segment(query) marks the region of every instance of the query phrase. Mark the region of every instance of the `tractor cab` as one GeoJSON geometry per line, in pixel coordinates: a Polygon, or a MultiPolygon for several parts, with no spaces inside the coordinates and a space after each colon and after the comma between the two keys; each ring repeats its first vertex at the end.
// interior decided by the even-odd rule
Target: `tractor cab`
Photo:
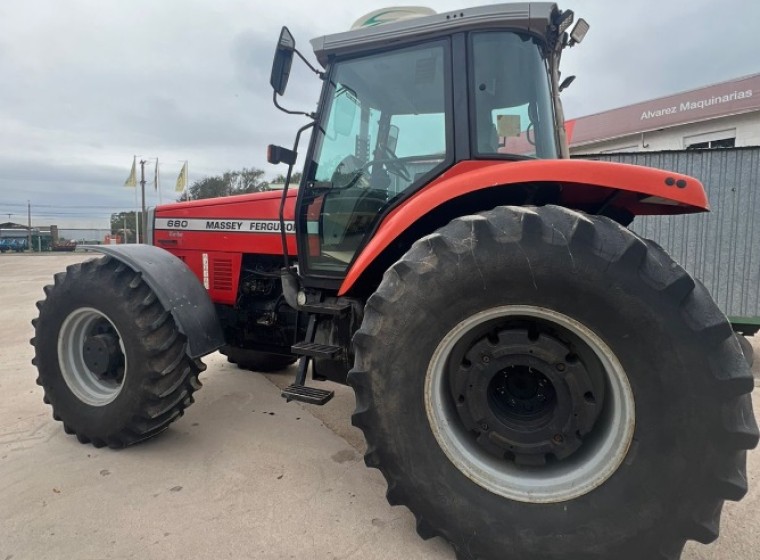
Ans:
{"type": "MultiPolygon", "coordinates": [[[[405,200],[459,162],[474,160],[519,160],[531,158],[554,159],[565,153],[557,68],[562,47],[570,41],[564,31],[572,22],[572,11],[560,12],[553,3],[488,6],[446,13],[416,16],[407,9],[397,9],[401,20],[377,25],[377,16],[361,18],[354,30],[313,39],[312,46],[323,71],[315,69],[324,82],[321,96],[306,157],[296,213],[300,276],[306,285],[336,288],[380,221],[405,200]]],[[[284,92],[294,52],[296,42],[285,27],[277,47],[272,74],[275,99],[284,92]]],[[[295,162],[295,146],[288,157],[273,160],[295,162]]],[[[269,152],[283,155],[282,147],[269,152]]],[[[386,18],[394,9],[382,11],[386,18]]],[[[581,19],[580,30],[588,28],[581,19]]]]}

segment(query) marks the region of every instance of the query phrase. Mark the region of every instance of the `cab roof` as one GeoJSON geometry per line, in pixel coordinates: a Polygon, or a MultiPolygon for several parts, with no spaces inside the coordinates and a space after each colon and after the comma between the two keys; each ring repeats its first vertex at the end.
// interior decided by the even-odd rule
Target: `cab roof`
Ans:
{"type": "Polygon", "coordinates": [[[338,33],[323,36],[311,40],[314,52],[321,65],[325,67],[331,57],[380,48],[449,34],[458,31],[498,28],[511,28],[536,34],[545,37],[552,22],[552,17],[557,9],[557,4],[548,2],[535,3],[521,3],[499,4],[457,10],[338,33]]]}

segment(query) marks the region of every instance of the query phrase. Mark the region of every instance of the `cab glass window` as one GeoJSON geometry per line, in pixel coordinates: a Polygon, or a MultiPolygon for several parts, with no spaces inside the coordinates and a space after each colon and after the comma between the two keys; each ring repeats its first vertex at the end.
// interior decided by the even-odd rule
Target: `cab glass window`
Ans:
{"type": "Polygon", "coordinates": [[[529,156],[541,158],[556,158],[558,153],[547,65],[537,40],[527,35],[504,31],[472,33],[471,38],[471,54],[472,68],[470,89],[474,107],[474,120],[473,149],[478,156],[495,157],[507,154],[529,156]]]}
{"type": "Polygon", "coordinates": [[[444,164],[448,158],[449,84],[447,62],[447,41],[437,41],[428,44],[334,63],[328,84],[327,99],[315,138],[300,220],[306,220],[305,229],[308,233],[308,254],[304,256],[309,270],[325,275],[339,275],[345,271],[365,237],[372,229],[381,213],[403,193],[423,177],[444,164]]]}

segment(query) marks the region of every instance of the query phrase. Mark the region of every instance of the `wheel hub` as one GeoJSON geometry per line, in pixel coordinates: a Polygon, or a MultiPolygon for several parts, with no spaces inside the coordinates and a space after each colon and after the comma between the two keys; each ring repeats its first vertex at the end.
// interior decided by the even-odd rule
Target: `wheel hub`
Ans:
{"type": "Polygon", "coordinates": [[[83,347],[83,358],[86,366],[95,374],[101,378],[115,379],[118,375],[117,369],[119,365],[121,354],[118,344],[118,339],[114,334],[107,333],[90,336],[86,338],[83,347]]]}
{"type": "Polygon", "coordinates": [[[488,400],[491,407],[497,415],[513,420],[526,420],[543,416],[550,413],[556,401],[556,392],[550,379],[538,370],[526,365],[513,365],[503,369],[495,374],[488,386],[488,400]]]}
{"type": "Polygon", "coordinates": [[[544,465],[549,456],[562,460],[573,454],[582,444],[582,438],[591,431],[602,407],[604,385],[599,376],[593,376],[567,343],[547,333],[532,333],[526,328],[509,328],[483,336],[471,346],[451,377],[452,396],[456,402],[459,416],[466,427],[476,434],[478,444],[492,455],[513,460],[520,465],[544,465]]]}

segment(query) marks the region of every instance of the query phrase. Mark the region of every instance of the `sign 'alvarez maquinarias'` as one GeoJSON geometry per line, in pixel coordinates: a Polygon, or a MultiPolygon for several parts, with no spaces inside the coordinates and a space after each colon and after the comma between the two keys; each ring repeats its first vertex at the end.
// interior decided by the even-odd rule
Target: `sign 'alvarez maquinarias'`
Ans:
{"type": "Polygon", "coordinates": [[[585,143],[616,138],[628,135],[652,131],[671,126],[753,111],[760,109],[760,74],[754,75],[620,108],[607,111],[569,121],[566,124],[572,145],[577,146],[585,143]]]}

